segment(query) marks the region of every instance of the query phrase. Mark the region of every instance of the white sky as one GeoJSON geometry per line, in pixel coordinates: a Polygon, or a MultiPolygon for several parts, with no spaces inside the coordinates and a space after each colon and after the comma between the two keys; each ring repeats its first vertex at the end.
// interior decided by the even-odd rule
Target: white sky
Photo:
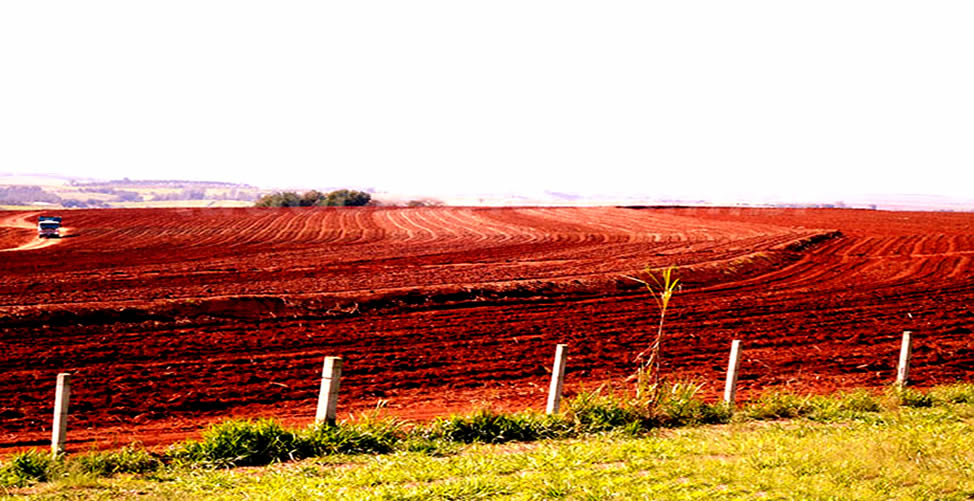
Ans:
{"type": "Polygon", "coordinates": [[[422,1],[78,1],[10,0],[0,2],[0,172],[63,174],[107,178],[226,180],[275,187],[362,187],[441,194],[551,191],[714,198],[729,197],[826,198],[865,193],[915,193],[970,197],[974,173],[974,2],[964,1],[588,1],[422,1]]]}

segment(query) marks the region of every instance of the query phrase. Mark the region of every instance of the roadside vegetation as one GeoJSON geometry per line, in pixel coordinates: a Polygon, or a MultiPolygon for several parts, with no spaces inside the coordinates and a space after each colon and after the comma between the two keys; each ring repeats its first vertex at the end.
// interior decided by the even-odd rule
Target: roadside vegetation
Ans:
{"type": "Polygon", "coordinates": [[[738,407],[733,416],[725,406],[700,401],[692,384],[671,384],[662,389],[656,405],[648,409],[640,399],[600,391],[584,392],[568,401],[565,413],[553,417],[534,412],[498,413],[487,409],[411,427],[377,412],[355,420],[291,430],[269,420],[223,422],[208,429],[200,439],[176,444],[160,454],[135,445],[118,450],[70,455],[53,459],[46,452],[26,451],[5,459],[0,467],[0,493],[64,499],[97,497],[206,498],[459,499],[506,497],[517,499],[692,498],[704,496],[719,499],[765,497],[775,499],[970,499],[974,494],[974,384],[957,384],[927,390],[892,387],[881,393],[859,391],[826,397],[774,392],[738,407]],[[264,468],[242,470],[236,467],[270,465],[264,468]]]}

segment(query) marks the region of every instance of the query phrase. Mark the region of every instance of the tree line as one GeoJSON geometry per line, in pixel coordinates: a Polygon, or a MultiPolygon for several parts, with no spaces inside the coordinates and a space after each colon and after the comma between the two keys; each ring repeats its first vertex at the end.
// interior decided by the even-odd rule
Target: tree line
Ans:
{"type": "Polygon", "coordinates": [[[342,189],[327,193],[323,193],[313,189],[301,195],[295,192],[278,192],[262,196],[256,202],[256,207],[301,207],[324,206],[362,206],[369,205],[372,200],[370,193],[353,190],[342,189]]]}

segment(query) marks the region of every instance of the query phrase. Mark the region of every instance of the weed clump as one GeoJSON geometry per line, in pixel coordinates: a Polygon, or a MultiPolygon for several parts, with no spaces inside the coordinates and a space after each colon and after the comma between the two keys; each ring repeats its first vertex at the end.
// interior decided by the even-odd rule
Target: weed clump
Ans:
{"type": "Polygon", "coordinates": [[[602,387],[593,391],[582,391],[567,402],[567,416],[574,426],[575,430],[580,433],[595,433],[618,429],[634,433],[644,428],[644,419],[640,412],[628,402],[611,393],[603,393],[602,387]]]}
{"type": "Polygon", "coordinates": [[[652,403],[656,416],[656,424],[665,427],[676,427],[709,424],[719,424],[729,422],[732,414],[730,406],[723,402],[709,403],[702,401],[698,396],[703,386],[695,383],[670,383],[662,385],[661,391],[656,392],[656,401],[652,403]]]}
{"type": "Polygon", "coordinates": [[[611,393],[604,394],[601,388],[591,392],[581,392],[568,402],[568,417],[577,433],[588,433],[618,430],[632,434],[636,434],[657,427],[675,427],[704,424],[716,424],[729,422],[731,415],[731,408],[723,403],[708,403],[698,397],[703,386],[695,383],[670,383],[666,382],[639,392],[635,398],[628,399],[619,397],[611,393]]]}
{"type": "Polygon", "coordinates": [[[54,477],[59,465],[57,461],[48,454],[35,450],[29,450],[12,455],[6,464],[0,465],[0,486],[23,487],[38,482],[45,482],[54,477]]]}
{"type": "Polygon", "coordinates": [[[806,416],[810,419],[820,421],[830,421],[842,419],[853,419],[858,418],[865,414],[873,414],[882,410],[881,402],[874,394],[866,390],[857,390],[849,393],[841,393],[835,396],[817,396],[811,398],[813,410],[806,416]]]}
{"type": "Polygon", "coordinates": [[[431,438],[439,438],[460,443],[503,443],[513,441],[529,441],[567,436],[570,428],[562,418],[531,412],[522,412],[510,414],[497,412],[489,409],[481,409],[467,416],[457,415],[435,421],[432,426],[429,434],[431,438]]]}
{"type": "Polygon", "coordinates": [[[886,394],[887,399],[890,401],[892,406],[917,407],[930,407],[934,404],[934,399],[932,395],[920,391],[909,387],[898,385],[894,385],[887,389],[886,394]]]}
{"type": "Polygon", "coordinates": [[[929,394],[935,403],[942,404],[974,404],[974,383],[963,383],[953,385],[937,387],[932,389],[929,394]]]}
{"type": "Polygon", "coordinates": [[[204,433],[201,441],[190,441],[179,444],[170,450],[169,455],[177,464],[194,464],[215,467],[256,466],[303,457],[304,444],[295,433],[284,429],[281,425],[271,420],[230,420],[212,426],[204,433]]]}
{"type": "Polygon", "coordinates": [[[811,400],[811,396],[800,396],[792,393],[780,392],[773,392],[761,396],[741,409],[742,414],[746,419],[757,420],[789,419],[807,416],[814,412],[815,407],[811,400]]]}
{"type": "Polygon", "coordinates": [[[399,422],[391,419],[385,420],[368,418],[356,423],[323,423],[311,426],[307,432],[302,437],[301,455],[306,456],[320,456],[332,454],[382,454],[392,452],[403,439],[403,433],[399,422]]]}
{"type": "Polygon", "coordinates": [[[101,476],[109,476],[120,473],[126,473],[143,474],[159,470],[163,465],[161,458],[151,453],[137,444],[132,444],[116,451],[91,452],[73,458],[73,462],[81,472],[101,476]]]}

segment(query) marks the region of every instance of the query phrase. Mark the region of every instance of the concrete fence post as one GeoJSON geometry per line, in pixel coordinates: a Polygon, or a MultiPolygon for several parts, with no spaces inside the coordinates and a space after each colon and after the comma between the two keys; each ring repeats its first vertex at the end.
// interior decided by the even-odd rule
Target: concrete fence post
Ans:
{"type": "Polygon", "coordinates": [[[56,456],[64,452],[64,446],[66,439],[67,422],[69,410],[70,388],[71,373],[59,373],[57,377],[56,393],[55,398],[52,431],[52,440],[51,444],[52,454],[56,456]]]}
{"type": "Polygon", "coordinates": [[[331,423],[335,422],[337,410],[337,404],[343,361],[341,357],[325,357],[324,362],[318,403],[315,421],[318,423],[326,422],[331,423]]]}
{"type": "Polygon", "coordinates": [[[900,386],[906,385],[909,378],[910,366],[912,355],[912,335],[911,331],[904,331],[903,333],[897,373],[896,384],[900,386]]]}
{"type": "Polygon", "coordinates": [[[733,340],[732,343],[726,378],[724,396],[724,402],[730,405],[734,404],[736,396],[738,375],[741,355],[741,340],[733,340]]]}
{"type": "Polygon", "coordinates": [[[555,414],[559,412],[566,365],[566,344],[557,344],[549,389],[546,411],[547,414],[555,414]]]}

